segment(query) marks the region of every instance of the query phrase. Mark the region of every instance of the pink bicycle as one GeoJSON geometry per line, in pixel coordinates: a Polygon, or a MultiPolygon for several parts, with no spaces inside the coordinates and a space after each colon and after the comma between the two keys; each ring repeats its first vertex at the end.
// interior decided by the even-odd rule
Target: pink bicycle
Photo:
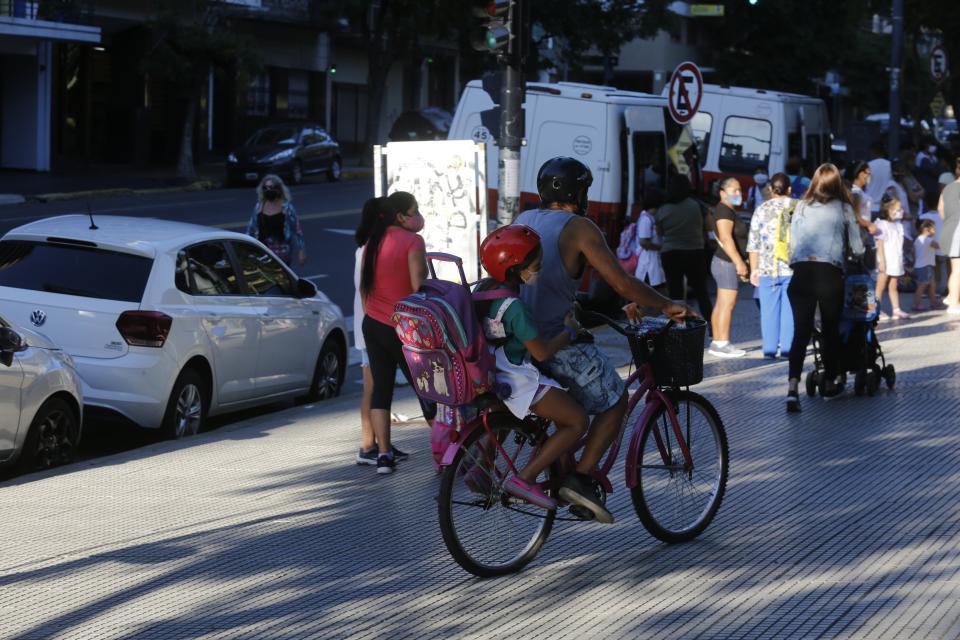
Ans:
{"type": "MultiPolygon", "coordinates": [[[[628,339],[637,369],[627,379],[628,409],[620,431],[595,475],[598,497],[603,503],[613,490],[609,475],[617,459],[627,427],[632,427],[625,458],[625,480],[638,518],[652,535],[668,544],[689,541],[701,534],[715,517],[724,496],[728,472],[728,444],[723,424],[715,408],[703,397],[684,388],[702,380],[705,322],[691,321],[682,326],[664,322],[658,326],[621,325],[599,314],[591,314],[628,339]]],[[[575,467],[575,456],[583,440],[538,478],[538,485],[558,502],[558,508],[547,511],[501,491],[502,483],[525,466],[549,433],[550,423],[534,417],[519,421],[499,406],[496,398],[484,397],[477,402],[478,416],[467,423],[446,452],[438,502],[440,528],[448,550],[459,565],[476,576],[487,577],[519,571],[533,559],[545,543],[556,520],[583,521],[591,516],[560,500],[558,491],[566,473],[575,467]],[[572,517],[558,517],[557,510],[568,506],[572,517]]]]}

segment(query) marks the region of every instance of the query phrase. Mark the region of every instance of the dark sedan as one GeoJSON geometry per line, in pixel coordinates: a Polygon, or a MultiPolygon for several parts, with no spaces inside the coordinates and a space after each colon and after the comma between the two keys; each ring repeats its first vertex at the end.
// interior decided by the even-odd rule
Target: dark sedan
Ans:
{"type": "Polygon", "coordinates": [[[267,174],[277,174],[295,184],[299,184],[306,174],[325,173],[331,181],[340,180],[342,160],[339,144],[321,127],[310,124],[281,124],[266,127],[253,134],[242,147],[229,154],[226,166],[226,177],[229,184],[257,181],[267,174]]]}

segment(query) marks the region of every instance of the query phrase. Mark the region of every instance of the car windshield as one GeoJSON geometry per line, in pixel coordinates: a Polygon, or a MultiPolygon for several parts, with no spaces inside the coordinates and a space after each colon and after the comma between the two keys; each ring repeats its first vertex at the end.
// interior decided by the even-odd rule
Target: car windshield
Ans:
{"type": "Polygon", "coordinates": [[[247,146],[281,145],[279,144],[296,144],[300,130],[296,127],[269,127],[258,131],[247,141],[247,146]]]}

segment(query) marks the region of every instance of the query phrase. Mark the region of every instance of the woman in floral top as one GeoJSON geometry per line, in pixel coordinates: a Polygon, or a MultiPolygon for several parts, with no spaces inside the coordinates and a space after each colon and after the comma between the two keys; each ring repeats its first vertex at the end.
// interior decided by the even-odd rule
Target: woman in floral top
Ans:
{"type": "Polygon", "coordinates": [[[771,198],[759,206],[752,217],[747,246],[750,262],[751,283],[758,288],[761,314],[762,351],[765,357],[776,358],[779,353],[786,354],[790,349],[794,332],[793,315],[787,291],[793,273],[787,263],[775,257],[775,244],[780,214],[796,203],[790,196],[791,189],[789,176],[780,172],[771,178],[769,186],[771,198]]]}

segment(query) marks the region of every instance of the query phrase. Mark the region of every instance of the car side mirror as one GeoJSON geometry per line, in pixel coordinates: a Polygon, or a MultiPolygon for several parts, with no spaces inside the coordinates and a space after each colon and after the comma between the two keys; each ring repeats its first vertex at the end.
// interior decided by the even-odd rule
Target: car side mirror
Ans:
{"type": "Polygon", "coordinates": [[[27,345],[21,336],[15,331],[7,327],[0,327],[0,361],[4,365],[9,367],[12,363],[14,353],[22,351],[26,349],[27,345]]]}
{"type": "Polygon", "coordinates": [[[301,278],[297,280],[296,293],[296,297],[300,299],[314,297],[317,293],[317,287],[307,279],[301,278]]]}

